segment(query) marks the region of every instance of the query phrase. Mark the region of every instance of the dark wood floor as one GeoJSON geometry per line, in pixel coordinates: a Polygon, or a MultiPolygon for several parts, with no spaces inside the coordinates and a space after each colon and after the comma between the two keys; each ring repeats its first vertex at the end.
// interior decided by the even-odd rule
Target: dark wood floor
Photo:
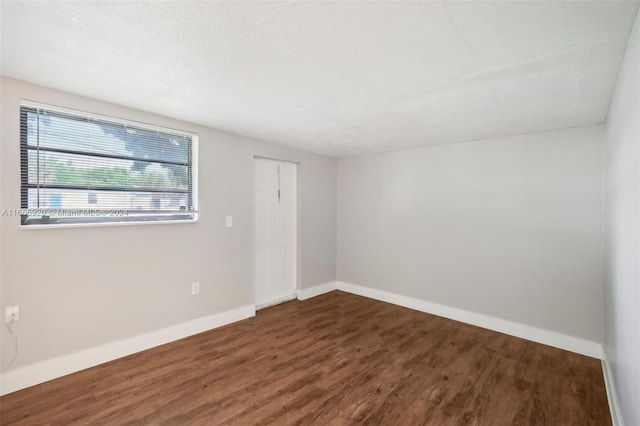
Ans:
{"type": "Polygon", "coordinates": [[[1,425],[26,424],[81,425],[189,425],[302,424],[337,425],[358,423],[396,425],[611,425],[600,361],[528,341],[346,293],[334,292],[305,301],[294,301],[261,311],[256,317],[168,344],[1,397],[1,425]]]}

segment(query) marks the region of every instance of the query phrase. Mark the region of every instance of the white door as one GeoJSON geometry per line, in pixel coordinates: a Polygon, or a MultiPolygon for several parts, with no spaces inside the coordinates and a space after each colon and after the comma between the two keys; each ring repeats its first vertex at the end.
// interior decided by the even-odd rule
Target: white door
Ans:
{"type": "Polygon", "coordinates": [[[255,301],[257,309],[295,298],[296,284],[296,262],[297,246],[296,227],[297,205],[296,164],[255,158],[255,301]]]}

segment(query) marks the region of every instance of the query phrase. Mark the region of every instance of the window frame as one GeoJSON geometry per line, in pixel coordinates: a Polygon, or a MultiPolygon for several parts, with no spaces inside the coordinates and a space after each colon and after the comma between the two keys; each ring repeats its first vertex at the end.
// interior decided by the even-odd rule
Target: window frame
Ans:
{"type": "MultiPolygon", "coordinates": [[[[198,222],[198,133],[133,120],[93,113],[26,100],[21,100],[19,107],[20,141],[20,225],[21,229],[39,229],[44,228],[90,226],[194,223],[198,222]],[[40,109],[66,116],[74,116],[87,121],[100,121],[106,123],[190,138],[187,157],[191,160],[185,162],[191,189],[186,191],[188,203],[193,208],[182,213],[165,212],[158,210],[140,211],[131,216],[127,215],[107,215],[109,210],[117,210],[116,208],[74,209],[67,210],[92,210],[102,212],[97,215],[81,215],[65,218],[55,218],[35,217],[23,213],[30,210],[47,210],[47,208],[28,208],[28,191],[35,186],[29,183],[29,164],[28,155],[29,151],[44,152],[59,152],[64,154],[65,149],[33,149],[28,143],[28,131],[23,131],[23,125],[26,130],[27,109],[40,109]]],[[[89,193],[98,190],[107,190],[119,193],[136,192],[150,192],[147,188],[137,188],[97,187],[78,185],[60,185],[60,189],[80,190],[89,193]]],[[[102,158],[110,157],[101,154],[74,152],[67,152],[89,157],[102,158]]],[[[137,159],[155,164],[171,164],[172,161],[141,159],[137,159]]],[[[126,160],[135,160],[138,158],[122,156],[126,160]]]]}

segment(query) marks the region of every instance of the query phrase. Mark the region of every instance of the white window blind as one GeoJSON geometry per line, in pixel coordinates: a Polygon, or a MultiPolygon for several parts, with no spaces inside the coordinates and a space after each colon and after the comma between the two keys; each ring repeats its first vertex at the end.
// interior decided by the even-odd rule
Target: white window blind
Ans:
{"type": "Polygon", "coordinates": [[[196,168],[194,160],[198,137],[194,134],[111,118],[51,107],[21,104],[21,210],[22,225],[43,224],[161,221],[174,220],[197,220],[196,168]]]}

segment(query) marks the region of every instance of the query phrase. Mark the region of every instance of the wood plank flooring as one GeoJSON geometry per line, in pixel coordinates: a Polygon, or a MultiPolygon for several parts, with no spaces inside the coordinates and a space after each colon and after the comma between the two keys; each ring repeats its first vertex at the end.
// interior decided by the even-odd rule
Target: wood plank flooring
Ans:
{"type": "Polygon", "coordinates": [[[305,301],[293,301],[260,311],[256,317],[174,342],[1,397],[1,425],[242,425],[259,424],[298,425],[346,425],[355,423],[393,425],[611,425],[600,361],[547,346],[362,297],[336,291],[305,301]]]}

